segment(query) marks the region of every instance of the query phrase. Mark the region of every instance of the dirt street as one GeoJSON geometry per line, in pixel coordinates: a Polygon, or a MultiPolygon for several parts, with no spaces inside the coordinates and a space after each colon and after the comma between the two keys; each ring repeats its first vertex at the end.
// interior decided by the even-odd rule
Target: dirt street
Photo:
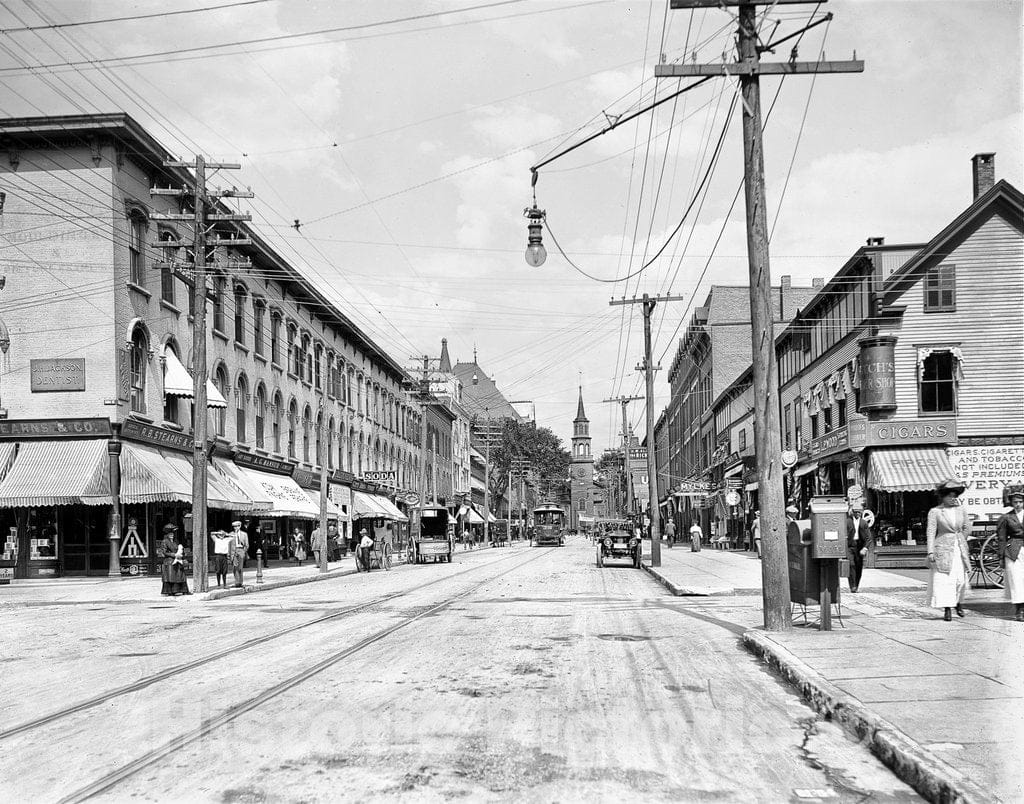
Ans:
{"type": "Polygon", "coordinates": [[[111,801],[515,801],[910,801],[919,799],[862,747],[816,715],[744,650],[737,639],[745,624],[758,621],[753,600],[709,611],[667,594],[645,574],[625,565],[596,568],[590,543],[578,538],[563,548],[516,547],[459,553],[452,564],[412,566],[213,602],[178,599],[159,605],[27,606],[0,608],[5,635],[0,654],[5,689],[0,714],[0,799],[10,801],[106,800],[111,801]]]}

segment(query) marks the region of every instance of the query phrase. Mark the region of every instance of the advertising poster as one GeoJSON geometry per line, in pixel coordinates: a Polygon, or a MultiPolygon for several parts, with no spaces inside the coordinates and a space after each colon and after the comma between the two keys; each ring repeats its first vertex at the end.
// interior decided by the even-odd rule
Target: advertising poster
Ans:
{"type": "Polygon", "coordinates": [[[989,446],[948,447],[949,460],[956,476],[966,484],[966,490],[961,497],[961,502],[967,513],[981,520],[994,520],[1007,510],[1003,503],[1003,494],[1005,486],[1024,483],[1024,445],[997,445],[989,446]]]}

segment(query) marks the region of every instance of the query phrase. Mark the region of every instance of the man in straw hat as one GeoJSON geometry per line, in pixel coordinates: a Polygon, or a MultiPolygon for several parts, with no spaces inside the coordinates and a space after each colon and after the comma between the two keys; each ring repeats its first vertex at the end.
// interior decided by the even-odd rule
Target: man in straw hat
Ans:
{"type": "Polygon", "coordinates": [[[230,552],[234,578],[234,587],[240,589],[243,585],[243,567],[248,555],[249,542],[247,533],[241,529],[242,523],[239,519],[231,523],[232,527],[230,552]]]}
{"type": "Polygon", "coordinates": [[[1013,509],[1001,517],[997,524],[998,546],[999,555],[1003,557],[1005,570],[1005,587],[1007,599],[1015,605],[1015,621],[1024,622],[1024,558],[1021,554],[1024,549],[1024,487],[1018,486],[1008,489],[1008,501],[1013,509]]]}
{"type": "Polygon", "coordinates": [[[863,563],[870,549],[874,544],[875,538],[872,530],[863,517],[863,509],[859,504],[855,504],[851,508],[847,521],[847,549],[849,560],[849,586],[852,593],[858,592],[863,572],[863,563]]]}

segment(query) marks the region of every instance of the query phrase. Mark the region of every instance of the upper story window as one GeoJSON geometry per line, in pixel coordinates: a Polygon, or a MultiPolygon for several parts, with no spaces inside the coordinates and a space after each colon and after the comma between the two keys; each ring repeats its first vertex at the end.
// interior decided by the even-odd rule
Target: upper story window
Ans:
{"type": "Polygon", "coordinates": [[[129,394],[130,408],[133,412],[146,413],[146,390],[148,351],[148,342],[145,332],[138,325],[133,332],[129,348],[130,390],[129,394]]]}
{"type": "Polygon", "coordinates": [[[234,340],[238,343],[245,344],[245,307],[247,295],[246,289],[240,285],[236,285],[234,292],[234,340]]]}
{"type": "Polygon", "coordinates": [[[244,374],[240,374],[238,378],[236,392],[236,435],[235,440],[238,442],[245,442],[248,440],[247,431],[247,411],[249,398],[248,383],[244,374]]]}
{"type": "Polygon", "coordinates": [[[812,414],[810,418],[811,429],[810,436],[813,439],[818,437],[819,433],[819,419],[817,414],[812,414]]]}
{"type": "Polygon", "coordinates": [[[255,444],[257,448],[263,448],[265,444],[266,396],[266,391],[262,384],[257,387],[256,391],[254,404],[255,426],[255,444]]]}
{"type": "Polygon", "coordinates": [[[745,450],[747,447],[747,432],[745,428],[740,428],[738,435],[738,450],[741,451],[745,450]]]}
{"type": "Polygon", "coordinates": [[[296,457],[295,451],[296,443],[296,429],[298,425],[298,411],[296,402],[292,399],[288,412],[288,449],[287,454],[291,459],[296,457]]]}
{"type": "Polygon", "coordinates": [[[272,406],[272,448],[277,453],[281,453],[281,421],[283,413],[283,400],[280,393],[276,393],[273,399],[272,406]]]}
{"type": "Polygon", "coordinates": [[[799,450],[802,445],[803,402],[799,398],[794,401],[794,419],[793,442],[792,448],[799,450]]]}
{"type": "Polygon", "coordinates": [[[322,386],[322,365],[323,349],[321,345],[317,344],[314,348],[314,358],[313,379],[315,387],[319,390],[322,386]]]}
{"type": "MultiPolygon", "coordinates": [[[[178,248],[172,245],[163,249],[163,260],[164,264],[161,268],[161,299],[170,304],[175,305],[175,287],[173,266],[178,254],[178,248]]],[[[176,242],[177,238],[172,231],[161,231],[158,239],[163,242],[176,242]]]]}
{"type": "Polygon", "coordinates": [[[212,303],[213,309],[212,321],[213,329],[221,333],[225,332],[224,309],[225,281],[223,277],[215,276],[213,280],[213,299],[212,303]]]}
{"type": "Polygon", "coordinates": [[[128,237],[129,255],[129,281],[141,287],[145,287],[145,236],[147,223],[145,218],[140,212],[134,211],[130,214],[128,221],[129,227],[128,237]]]}
{"type": "MultiPolygon", "coordinates": [[[[230,394],[229,383],[227,372],[222,363],[216,370],[214,376],[214,384],[225,400],[229,398],[230,394]]],[[[215,429],[216,435],[223,437],[226,435],[226,407],[210,408],[213,413],[215,429]]]]}
{"type": "Polygon", "coordinates": [[[837,426],[840,427],[845,426],[847,423],[846,399],[844,398],[836,401],[837,417],[837,426]]]}
{"type": "Polygon", "coordinates": [[[955,266],[946,264],[937,266],[928,271],[924,278],[924,312],[952,312],[956,309],[955,286],[955,266]]]}
{"type": "Polygon", "coordinates": [[[929,350],[919,356],[919,404],[921,413],[955,412],[956,408],[956,384],[957,358],[952,350],[929,350]]]}
{"type": "Polygon", "coordinates": [[[823,418],[823,432],[827,434],[832,431],[833,427],[831,407],[827,407],[822,410],[823,418]]]}
{"type": "Polygon", "coordinates": [[[270,359],[273,364],[280,365],[281,361],[280,349],[281,345],[280,340],[280,333],[282,321],[280,315],[276,312],[271,312],[270,343],[270,359]]]}
{"type": "Polygon", "coordinates": [[[255,354],[263,356],[264,352],[265,332],[265,323],[266,303],[261,299],[254,299],[253,304],[254,326],[253,347],[255,354]]]}
{"type": "Polygon", "coordinates": [[[287,328],[287,368],[290,373],[296,373],[296,367],[298,360],[298,351],[299,347],[297,341],[297,330],[293,325],[289,324],[287,328]]]}

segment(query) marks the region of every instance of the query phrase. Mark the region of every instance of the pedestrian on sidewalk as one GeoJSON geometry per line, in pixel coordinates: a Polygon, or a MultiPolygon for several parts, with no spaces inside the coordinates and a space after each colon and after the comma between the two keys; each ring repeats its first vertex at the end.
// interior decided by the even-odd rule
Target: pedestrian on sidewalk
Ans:
{"type": "Polygon", "coordinates": [[[335,523],[331,522],[327,528],[327,539],[328,561],[336,561],[340,559],[340,550],[337,527],[335,523]]]}
{"type": "Polygon", "coordinates": [[[222,530],[216,530],[211,533],[211,538],[214,544],[214,563],[218,587],[227,587],[227,574],[230,557],[232,541],[232,537],[222,530]]]}
{"type": "Polygon", "coordinates": [[[1014,488],[1009,495],[1009,501],[1013,510],[1003,515],[998,522],[997,527],[999,554],[1004,558],[1005,576],[1005,587],[1007,599],[1015,605],[1015,621],[1024,622],[1024,556],[1020,555],[1024,547],[1024,488],[1014,488]]]}
{"type": "Polygon", "coordinates": [[[701,549],[701,544],[703,537],[703,531],[698,520],[695,519],[690,529],[691,549],[692,552],[699,552],[701,549]]]}
{"type": "Polygon", "coordinates": [[[242,524],[240,520],[236,520],[231,523],[232,527],[230,551],[234,578],[234,588],[243,588],[243,572],[244,564],[248,554],[249,542],[247,533],[241,529],[242,524]]]}
{"type": "Polygon", "coordinates": [[[293,531],[291,550],[298,566],[300,566],[307,556],[305,538],[300,526],[296,526],[293,531]]]}
{"type": "Polygon", "coordinates": [[[357,569],[361,566],[363,570],[370,571],[370,554],[374,545],[374,541],[365,527],[359,531],[360,538],[358,547],[359,551],[359,561],[357,564],[357,569]]]}
{"type": "Polygon", "coordinates": [[[184,559],[184,548],[177,538],[177,527],[172,524],[165,524],[162,529],[163,537],[157,549],[157,555],[162,559],[161,572],[162,585],[161,594],[169,596],[191,595],[187,583],[187,574],[184,559]]]}
{"type": "Polygon", "coordinates": [[[753,543],[753,549],[756,551],[756,555],[760,560],[761,554],[760,514],[760,510],[755,510],[753,520],[751,526],[751,535],[753,543]]]}
{"type": "Polygon", "coordinates": [[[675,544],[676,536],[676,526],[673,518],[669,517],[666,522],[665,527],[665,537],[670,547],[675,544]]]}
{"type": "Polygon", "coordinates": [[[869,550],[874,544],[874,535],[870,527],[863,517],[863,508],[856,506],[851,508],[851,510],[847,518],[846,528],[847,532],[847,550],[849,562],[849,572],[848,576],[850,592],[857,593],[862,577],[864,560],[869,550]]]}
{"type": "Polygon", "coordinates": [[[322,552],[325,548],[324,530],[319,522],[318,522],[311,535],[310,540],[310,544],[314,557],[316,566],[320,566],[322,552]]]}
{"type": "Polygon", "coordinates": [[[955,608],[958,617],[965,617],[962,603],[969,586],[969,556],[965,533],[970,524],[958,499],[965,489],[965,485],[957,479],[949,479],[938,485],[935,491],[941,502],[929,511],[927,522],[927,557],[930,568],[929,588],[929,606],[944,609],[944,620],[951,621],[951,609],[955,608]]]}

